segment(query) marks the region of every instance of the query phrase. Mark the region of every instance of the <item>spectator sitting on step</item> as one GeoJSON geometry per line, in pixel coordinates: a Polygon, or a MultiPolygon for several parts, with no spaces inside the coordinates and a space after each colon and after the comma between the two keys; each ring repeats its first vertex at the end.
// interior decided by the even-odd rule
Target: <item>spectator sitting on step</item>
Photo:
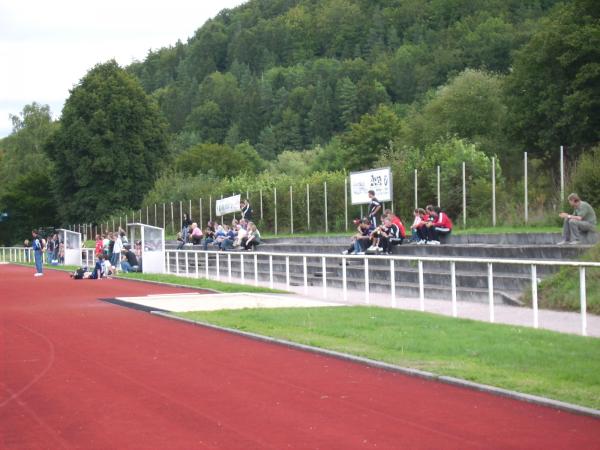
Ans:
{"type": "Polygon", "coordinates": [[[238,224],[236,237],[233,243],[233,247],[240,247],[242,242],[247,236],[247,223],[243,220],[238,224]]]}
{"type": "Polygon", "coordinates": [[[354,224],[357,225],[357,232],[352,238],[352,242],[349,248],[341,253],[345,255],[354,253],[356,255],[364,255],[366,249],[370,243],[370,236],[374,229],[369,219],[365,218],[361,220],[359,217],[354,220],[354,224]]]}
{"type": "Polygon", "coordinates": [[[246,250],[255,250],[256,246],[258,246],[261,242],[261,237],[259,232],[256,226],[253,222],[249,222],[248,227],[248,233],[246,237],[242,242],[242,247],[246,250]]]}
{"type": "Polygon", "coordinates": [[[190,227],[191,231],[190,236],[191,241],[193,245],[199,245],[201,242],[203,235],[202,231],[198,224],[194,222],[190,227]]]}
{"type": "Polygon", "coordinates": [[[215,234],[215,227],[214,222],[210,221],[209,221],[205,230],[204,235],[203,249],[206,250],[208,249],[208,244],[214,242],[215,234]]]}
{"type": "Polygon", "coordinates": [[[426,223],[427,237],[427,244],[440,245],[440,236],[445,236],[451,233],[453,225],[451,220],[447,214],[447,213],[442,210],[438,207],[432,207],[435,217],[434,221],[426,223]]]}
{"type": "Polygon", "coordinates": [[[403,223],[400,218],[393,213],[391,209],[386,209],[384,212],[384,217],[382,218],[389,217],[391,221],[391,222],[397,226],[399,231],[399,238],[402,240],[406,238],[406,232],[405,227],[403,223]]]}
{"type": "Polygon", "coordinates": [[[223,240],[218,244],[221,251],[232,249],[237,235],[237,226],[236,228],[232,227],[226,227],[228,228],[226,232],[226,234],[223,240]]]}
{"type": "Polygon", "coordinates": [[[379,235],[379,243],[378,247],[386,254],[392,254],[392,246],[401,244],[402,238],[400,235],[400,229],[392,220],[389,216],[385,216],[383,220],[383,224],[380,228],[379,235]]]}
{"type": "Polygon", "coordinates": [[[429,214],[427,210],[419,209],[421,221],[420,222],[416,229],[417,231],[417,235],[418,239],[417,244],[426,244],[427,240],[427,225],[432,219],[429,214]]]}
{"type": "Polygon", "coordinates": [[[596,230],[597,220],[595,212],[589,203],[582,201],[577,193],[571,193],[568,197],[569,204],[574,208],[574,212],[571,214],[564,212],[559,213],[559,217],[563,219],[563,240],[558,243],[558,245],[569,244],[575,245],[580,244],[581,234],[596,230]]]}
{"type": "Polygon", "coordinates": [[[424,210],[420,208],[414,208],[413,213],[414,219],[412,225],[410,226],[411,234],[411,239],[410,237],[411,242],[417,242],[421,239],[419,239],[417,231],[422,221],[421,214],[425,214],[424,210]]]}
{"type": "Polygon", "coordinates": [[[221,248],[221,244],[226,238],[229,231],[229,226],[227,225],[219,225],[215,234],[215,240],[213,244],[214,245],[218,247],[219,249],[221,248]]]}
{"type": "Polygon", "coordinates": [[[181,231],[177,233],[177,237],[176,238],[178,243],[177,246],[177,250],[181,250],[185,244],[185,242],[182,235],[182,233],[181,231]]]}
{"type": "Polygon", "coordinates": [[[126,248],[130,246],[128,244],[127,247],[123,248],[122,252],[121,263],[121,270],[124,272],[139,272],[139,265],[138,260],[134,252],[130,248],[126,248]]]}

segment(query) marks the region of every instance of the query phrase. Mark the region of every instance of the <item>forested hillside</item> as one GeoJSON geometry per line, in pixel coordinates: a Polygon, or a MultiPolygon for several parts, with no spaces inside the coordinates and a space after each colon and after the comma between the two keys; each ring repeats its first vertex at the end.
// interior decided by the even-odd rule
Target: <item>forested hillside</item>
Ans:
{"type": "MultiPolygon", "coordinates": [[[[407,219],[413,206],[413,171],[419,171],[419,204],[436,201],[434,172],[440,167],[444,207],[456,221],[463,212],[460,187],[463,162],[468,173],[467,201],[471,207],[470,224],[490,224],[492,158],[495,158],[500,223],[520,223],[523,219],[523,151],[529,152],[529,205],[534,221],[552,223],[560,206],[557,158],[562,145],[567,159],[567,189],[575,189],[594,206],[600,203],[600,2],[591,0],[251,0],[238,8],[223,11],[200,27],[187,42],[149,52],[146,59],[121,69],[115,62],[100,62],[75,86],[58,123],[51,123],[44,105],[27,105],[15,120],[14,134],[0,141],[0,211],[11,211],[13,231],[35,222],[32,214],[41,191],[54,207],[45,210],[57,223],[96,222],[157,203],[204,199],[240,192],[295,192],[314,185],[313,196],[324,196],[327,181],[333,202],[343,200],[343,185],[347,172],[387,165],[393,167],[397,211],[407,219]]],[[[344,224],[343,205],[331,205],[333,230],[344,224]]],[[[306,211],[301,198],[290,196],[289,210],[306,211]]],[[[261,227],[271,227],[266,211],[261,227]]]]}

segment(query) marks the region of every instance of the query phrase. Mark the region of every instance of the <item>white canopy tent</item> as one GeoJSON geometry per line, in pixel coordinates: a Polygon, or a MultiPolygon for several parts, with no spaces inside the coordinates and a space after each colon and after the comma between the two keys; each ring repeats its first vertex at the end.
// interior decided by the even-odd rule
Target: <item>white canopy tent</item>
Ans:
{"type": "Polygon", "coordinates": [[[164,229],[162,228],[140,223],[131,223],[127,225],[127,233],[132,250],[135,252],[144,273],[165,273],[165,240],[164,229]]]}
{"type": "Polygon", "coordinates": [[[82,266],[82,248],[81,233],[65,229],[56,230],[59,235],[60,242],[64,249],[64,264],[69,265],[82,266]]]}

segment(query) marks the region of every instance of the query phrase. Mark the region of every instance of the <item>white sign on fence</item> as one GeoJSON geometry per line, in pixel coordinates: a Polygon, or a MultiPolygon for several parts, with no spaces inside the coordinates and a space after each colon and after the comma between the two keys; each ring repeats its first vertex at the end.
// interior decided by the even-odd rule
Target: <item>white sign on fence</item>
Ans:
{"type": "Polygon", "coordinates": [[[392,176],[391,169],[388,167],[366,171],[350,173],[351,201],[352,205],[369,203],[368,191],[373,190],[377,199],[382,202],[393,200],[392,176]]]}
{"type": "Polygon", "coordinates": [[[226,214],[233,213],[241,210],[240,207],[241,195],[237,195],[218,200],[216,200],[216,216],[222,216],[226,214]]]}

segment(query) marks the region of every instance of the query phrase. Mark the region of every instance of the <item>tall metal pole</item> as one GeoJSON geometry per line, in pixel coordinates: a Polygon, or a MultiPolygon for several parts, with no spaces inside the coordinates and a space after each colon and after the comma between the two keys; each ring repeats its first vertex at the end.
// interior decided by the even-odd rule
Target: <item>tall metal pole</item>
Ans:
{"type": "Polygon", "coordinates": [[[202,198],[200,198],[199,201],[199,221],[198,223],[201,229],[202,229],[203,221],[202,200],[202,198]]]}
{"type": "Polygon", "coordinates": [[[294,232],[294,226],[293,207],[293,189],[291,184],[289,189],[290,199],[290,231],[292,235],[294,232]]]}
{"type": "Polygon", "coordinates": [[[418,208],[418,172],[416,168],[414,171],[414,197],[415,209],[418,208]]]}
{"type": "Polygon", "coordinates": [[[524,152],[524,217],[525,223],[528,223],[528,161],[527,152],[524,152]]]}
{"type": "Polygon", "coordinates": [[[307,214],[307,231],[310,231],[310,192],[309,185],[308,182],[306,186],[307,214]]]}
{"type": "Polygon", "coordinates": [[[561,205],[564,200],[565,196],[564,187],[564,150],[562,144],[560,147],[560,201],[561,205]]]}
{"type": "Polygon", "coordinates": [[[192,201],[190,198],[189,202],[188,217],[188,219],[191,219],[192,215],[192,201]]]}
{"type": "Polygon", "coordinates": [[[167,204],[163,203],[163,215],[162,228],[165,229],[166,229],[166,205],[167,204]]]}
{"type": "Polygon", "coordinates": [[[277,220],[278,222],[277,213],[277,193],[276,188],[273,189],[274,203],[274,230],[275,234],[278,234],[278,225],[277,220]]]}
{"type": "Polygon", "coordinates": [[[441,166],[437,165],[437,206],[440,207],[441,207],[441,191],[440,172],[440,167],[441,166]]]}
{"type": "Polygon", "coordinates": [[[180,220],[179,225],[181,228],[181,226],[183,222],[183,212],[182,201],[179,202],[180,216],[180,220]]]}
{"type": "Polygon", "coordinates": [[[494,228],[496,225],[496,185],[495,164],[495,157],[492,157],[492,223],[494,228]]]}
{"type": "Polygon", "coordinates": [[[262,189],[259,190],[260,204],[260,216],[262,222],[264,216],[263,215],[263,198],[262,189]]]}
{"type": "Polygon", "coordinates": [[[212,196],[209,196],[209,221],[213,222],[212,221],[212,196]]]}
{"type": "Polygon", "coordinates": [[[463,202],[463,226],[466,227],[467,206],[466,203],[466,165],[464,161],[462,164],[462,180],[463,202]]]}
{"type": "MultiPolygon", "coordinates": [[[[348,181],[346,176],[344,179],[344,203],[345,207],[344,211],[345,217],[345,230],[348,231],[348,186],[347,188],[348,181]]],[[[393,208],[393,201],[392,203],[392,210],[393,208]]]]}
{"type": "Polygon", "coordinates": [[[325,232],[328,233],[328,211],[327,192],[327,184],[325,180],[324,185],[324,206],[325,226],[325,232]]]}
{"type": "Polygon", "coordinates": [[[173,202],[170,202],[171,214],[171,224],[172,232],[173,234],[175,229],[174,226],[174,213],[173,202]]]}

